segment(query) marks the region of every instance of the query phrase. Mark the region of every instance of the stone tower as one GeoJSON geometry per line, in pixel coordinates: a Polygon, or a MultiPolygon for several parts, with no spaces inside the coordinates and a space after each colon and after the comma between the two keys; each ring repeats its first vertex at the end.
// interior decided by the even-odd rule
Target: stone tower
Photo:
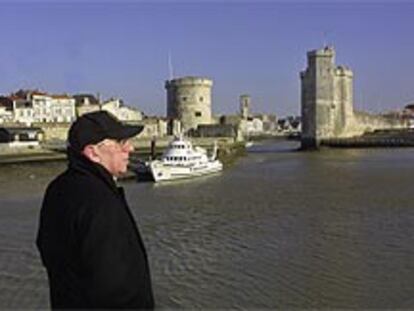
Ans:
{"type": "Polygon", "coordinates": [[[308,61],[308,66],[305,71],[301,72],[301,96],[302,136],[301,140],[303,149],[317,148],[323,139],[339,137],[344,137],[347,133],[347,129],[353,121],[353,104],[352,93],[353,75],[351,70],[347,69],[343,66],[335,67],[335,50],[331,47],[326,47],[322,49],[311,51],[307,53],[308,61]]]}
{"type": "Polygon", "coordinates": [[[242,119],[247,119],[250,115],[251,103],[251,99],[250,95],[244,94],[240,96],[240,114],[242,119]]]}
{"type": "Polygon", "coordinates": [[[211,93],[213,83],[210,79],[199,77],[184,77],[166,81],[165,86],[167,93],[167,117],[180,120],[181,122],[183,132],[186,132],[191,129],[196,129],[199,124],[212,124],[211,93]]]}

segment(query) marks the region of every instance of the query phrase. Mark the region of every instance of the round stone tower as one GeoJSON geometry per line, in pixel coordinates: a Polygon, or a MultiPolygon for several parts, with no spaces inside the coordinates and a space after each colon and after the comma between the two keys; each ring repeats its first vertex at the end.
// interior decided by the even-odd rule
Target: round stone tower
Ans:
{"type": "Polygon", "coordinates": [[[167,93],[167,117],[177,119],[181,121],[183,133],[191,129],[196,129],[199,124],[212,124],[211,93],[213,83],[212,80],[201,77],[184,77],[166,81],[165,86],[167,93]]]}

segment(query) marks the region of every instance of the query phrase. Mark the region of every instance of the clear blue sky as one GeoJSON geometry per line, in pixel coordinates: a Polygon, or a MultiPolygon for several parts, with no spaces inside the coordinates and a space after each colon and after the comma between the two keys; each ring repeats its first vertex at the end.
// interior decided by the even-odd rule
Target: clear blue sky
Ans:
{"type": "Polygon", "coordinates": [[[157,1],[153,2],[131,1],[91,1],[86,3],[79,1],[56,2],[27,1],[7,2],[0,0],[0,33],[1,37],[0,60],[0,94],[8,94],[20,88],[36,88],[53,93],[101,93],[103,98],[118,97],[149,115],[165,115],[166,105],[164,82],[169,77],[168,56],[170,51],[175,76],[205,76],[213,79],[213,113],[232,113],[238,110],[238,98],[241,93],[251,94],[254,112],[275,113],[280,116],[300,114],[300,85],[299,72],[306,68],[306,52],[321,47],[326,43],[335,46],[337,64],[349,66],[354,71],[354,100],[356,109],[375,112],[400,108],[414,101],[414,2],[336,1],[332,2],[244,1],[209,1],[197,2],[157,1]]]}

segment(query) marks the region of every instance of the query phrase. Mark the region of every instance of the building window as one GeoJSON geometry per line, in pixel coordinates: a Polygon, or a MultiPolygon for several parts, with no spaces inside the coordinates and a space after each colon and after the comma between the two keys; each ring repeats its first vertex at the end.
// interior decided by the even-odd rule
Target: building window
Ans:
{"type": "Polygon", "coordinates": [[[202,115],[202,113],[198,111],[196,111],[195,114],[196,117],[201,117],[202,115]]]}
{"type": "Polygon", "coordinates": [[[187,99],[186,95],[185,97],[184,95],[182,98],[182,101],[186,101],[187,99]]]}
{"type": "Polygon", "coordinates": [[[203,102],[204,99],[201,95],[199,98],[200,102],[203,102]]]}

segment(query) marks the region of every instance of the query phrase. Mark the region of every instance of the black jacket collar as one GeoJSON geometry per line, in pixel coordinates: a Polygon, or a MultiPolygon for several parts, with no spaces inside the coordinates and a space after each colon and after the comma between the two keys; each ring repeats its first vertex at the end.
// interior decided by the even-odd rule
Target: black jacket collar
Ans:
{"type": "Polygon", "coordinates": [[[108,170],[98,163],[93,162],[78,152],[68,147],[67,154],[69,162],[68,167],[74,170],[93,175],[105,182],[109,187],[119,194],[119,190],[115,182],[114,178],[108,171],[108,170]]]}

